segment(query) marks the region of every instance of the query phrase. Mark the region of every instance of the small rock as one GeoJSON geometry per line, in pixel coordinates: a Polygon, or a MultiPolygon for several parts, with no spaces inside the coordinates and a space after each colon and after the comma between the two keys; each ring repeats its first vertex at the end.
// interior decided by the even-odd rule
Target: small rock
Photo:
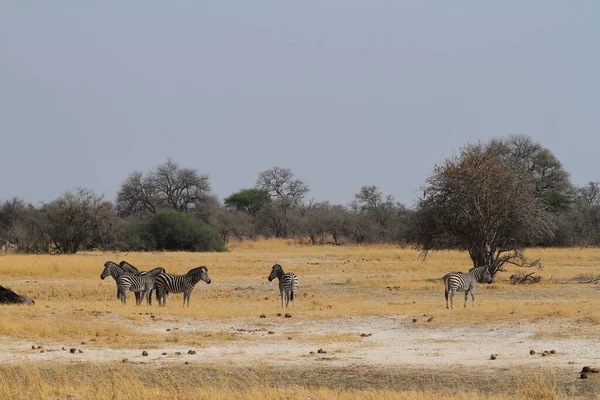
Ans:
{"type": "Polygon", "coordinates": [[[361,333],[361,335],[359,336],[364,337],[368,337],[372,336],[372,333],[361,333]]]}
{"type": "Polygon", "coordinates": [[[169,332],[172,330],[169,328],[167,328],[166,331],[169,332]]]}
{"type": "Polygon", "coordinates": [[[536,354],[535,350],[531,349],[529,353],[531,355],[535,355],[536,354]]]}
{"type": "Polygon", "coordinates": [[[327,352],[321,348],[319,349],[318,349],[317,353],[322,354],[326,354],[327,352]]]}
{"type": "Polygon", "coordinates": [[[433,316],[429,318],[428,317],[427,322],[432,322],[433,320],[433,316]]]}
{"type": "Polygon", "coordinates": [[[129,362],[128,358],[125,358],[120,362],[124,363],[128,363],[129,362]]]}
{"type": "Polygon", "coordinates": [[[81,345],[85,345],[86,343],[87,342],[83,341],[82,340],[81,345]]]}
{"type": "Polygon", "coordinates": [[[588,378],[588,374],[583,372],[581,373],[580,374],[580,378],[582,379],[586,379],[588,378]]]}
{"type": "Polygon", "coordinates": [[[196,353],[196,351],[194,350],[190,350],[189,349],[188,354],[193,355],[197,354],[196,353]]]}
{"type": "Polygon", "coordinates": [[[280,313],[275,314],[279,317],[280,317],[283,315],[280,313]]]}
{"type": "Polygon", "coordinates": [[[288,337],[288,340],[292,340],[292,337],[288,337]]]}
{"type": "Polygon", "coordinates": [[[63,351],[66,350],[66,347],[63,346],[62,349],[63,351]]]}
{"type": "Polygon", "coordinates": [[[549,352],[547,351],[543,351],[542,356],[543,357],[545,357],[549,355],[549,352]]]}
{"type": "Polygon", "coordinates": [[[74,354],[76,352],[76,348],[70,348],[70,353],[74,354]]]}
{"type": "Polygon", "coordinates": [[[416,317],[415,319],[414,317],[412,320],[413,323],[416,323],[417,321],[416,317]]]}
{"type": "Polygon", "coordinates": [[[142,356],[148,356],[148,352],[147,351],[143,351],[142,354],[142,356]]]}
{"type": "Polygon", "coordinates": [[[584,366],[581,371],[583,373],[587,373],[591,372],[591,367],[587,366],[584,366]]]}
{"type": "Polygon", "coordinates": [[[78,353],[82,353],[84,352],[80,349],[79,348],[78,353]]]}
{"type": "Polygon", "coordinates": [[[37,348],[38,349],[42,349],[42,346],[38,345],[37,348]]]}
{"type": "Polygon", "coordinates": [[[556,354],[556,350],[550,350],[550,354],[556,354]]]}
{"type": "Polygon", "coordinates": [[[590,372],[595,374],[599,373],[600,370],[597,368],[590,368],[590,372]]]}
{"type": "Polygon", "coordinates": [[[314,351],[310,351],[309,354],[313,355],[316,353],[314,351]]]}
{"type": "Polygon", "coordinates": [[[180,352],[175,352],[175,355],[179,355],[178,356],[183,354],[180,352]]]}
{"type": "Polygon", "coordinates": [[[167,355],[167,353],[165,352],[163,352],[162,355],[167,355]]]}
{"type": "Polygon", "coordinates": [[[41,348],[40,353],[45,353],[45,351],[46,350],[42,349],[41,348]]]}
{"type": "Polygon", "coordinates": [[[491,354],[490,358],[493,360],[495,360],[497,358],[497,354],[491,354]]]}
{"type": "Polygon", "coordinates": [[[35,344],[34,346],[33,344],[31,348],[35,350],[36,348],[35,344]]]}
{"type": "Polygon", "coordinates": [[[186,360],[184,364],[187,365],[190,363],[187,361],[186,360]]]}
{"type": "Polygon", "coordinates": [[[293,316],[289,313],[286,313],[284,317],[286,318],[290,318],[293,316]]]}
{"type": "Polygon", "coordinates": [[[270,334],[275,334],[275,332],[273,331],[268,331],[268,334],[272,335],[270,334]]]}
{"type": "Polygon", "coordinates": [[[261,318],[266,318],[266,315],[265,314],[261,314],[260,317],[261,318]]]}

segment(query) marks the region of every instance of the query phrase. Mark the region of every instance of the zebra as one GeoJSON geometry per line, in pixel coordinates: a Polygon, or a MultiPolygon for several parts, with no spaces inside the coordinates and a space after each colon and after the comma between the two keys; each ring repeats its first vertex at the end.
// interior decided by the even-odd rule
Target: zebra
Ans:
{"type": "MultiPolygon", "coordinates": [[[[118,265],[122,267],[125,272],[137,274],[141,272],[136,268],[136,267],[124,260],[122,260],[118,265]]],[[[134,292],[136,300],[136,304],[140,304],[142,301],[142,297],[143,293],[141,292],[134,292]]],[[[150,298],[149,300],[151,304],[151,292],[150,294],[150,298]]],[[[118,299],[119,298],[119,294],[117,294],[118,299]]]]}
{"type": "Polygon", "coordinates": [[[278,264],[274,264],[271,272],[268,278],[269,282],[276,278],[279,280],[279,287],[281,299],[282,309],[284,305],[284,294],[286,302],[285,305],[287,308],[290,300],[294,306],[294,300],[295,294],[298,288],[298,278],[296,274],[292,272],[284,273],[282,266],[278,264]]]}
{"type": "Polygon", "coordinates": [[[107,276],[112,276],[117,284],[117,299],[120,295],[118,287],[118,280],[120,276],[126,273],[140,273],[134,266],[135,272],[132,270],[124,267],[111,261],[106,261],[104,265],[104,269],[100,276],[100,278],[104,280],[107,276]]]}
{"type": "Polygon", "coordinates": [[[453,299],[456,293],[457,292],[465,291],[465,300],[464,307],[466,308],[467,301],[469,292],[471,294],[473,308],[475,303],[475,288],[477,283],[491,283],[493,279],[489,270],[488,266],[481,266],[470,269],[468,273],[459,273],[453,272],[444,276],[446,307],[453,309],[453,299]],[[448,307],[448,299],[450,296],[450,307],[448,307]]]}
{"type": "Polygon", "coordinates": [[[169,293],[183,293],[183,305],[185,306],[187,300],[187,305],[189,308],[191,293],[198,282],[202,280],[209,284],[212,282],[207,273],[207,267],[201,266],[190,270],[184,275],[176,275],[163,272],[156,277],[156,289],[159,305],[166,306],[167,297],[169,293]]]}
{"type": "Polygon", "coordinates": [[[135,274],[131,273],[123,273],[118,279],[117,284],[119,292],[119,296],[123,304],[126,304],[126,294],[128,290],[136,292],[141,292],[139,299],[136,295],[136,305],[141,305],[144,294],[148,305],[151,305],[151,292],[155,286],[156,278],[160,273],[165,273],[165,269],[161,267],[152,270],[135,274]]]}

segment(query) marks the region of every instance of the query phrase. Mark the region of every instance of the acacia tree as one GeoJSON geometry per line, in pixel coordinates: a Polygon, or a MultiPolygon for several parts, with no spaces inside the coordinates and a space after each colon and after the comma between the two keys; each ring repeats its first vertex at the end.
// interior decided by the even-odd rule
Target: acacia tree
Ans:
{"type": "Polygon", "coordinates": [[[264,205],[271,202],[271,197],[267,191],[254,188],[244,189],[232,194],[223,200],[228,209],[241,211],[252,217],[256,215],[264,205]]]}
{"type": "Polygon", "coordinates": [[[547,202],[539,189],[539,178],[531,169],[523,168],[516,162],[508,141],[495,139],[485,144],[470,144],[464,147],[459,155],[447,159],[444,164],[435,167],[433,173],[427,180],[423,196],[418,202],[413,221],[414,225],[409,238],[421,250],[424,257],[432,250],[453,248],[468,250],[474,266],[488,265],[493,275],[506,263],[524,266],[541,266],[540,260],[528,262],[521,253],[522,247],[552,238],[555,228],[551,205],[547,202]]]}
{"type": "Polygon", "coordinates": [[[209,177],[205,174],[200,174],[194,169],[178,167],[178,164],[169,159],[165,164],[160,165],[153,171],[145,175],[141,172],[135,170],[124,182],[117,196],[117,208],[121,216],[155,214],[162,209],[173,209],[179,211],[184,211],[201,209],[209,199],[210,190],[209,177]]]}

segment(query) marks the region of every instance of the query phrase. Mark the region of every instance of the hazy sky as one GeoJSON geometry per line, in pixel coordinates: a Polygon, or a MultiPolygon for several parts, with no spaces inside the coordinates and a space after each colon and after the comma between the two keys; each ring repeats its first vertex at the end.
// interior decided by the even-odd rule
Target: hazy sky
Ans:
{"type": "Polygon", "coordinates": [[[310,198],[347,204],[362,185],[372,184],[410,206],[435,164],[457,151],[464,143],[517,133],[528,135],[552,151],[561,161],[577,186],[600,178],[600,1],[355,1],[343,0],[295,1],[105,1],[0,1],[0,201],[17,195],[36,205],[80,186],[90,188],[112,200],[128,174],[135,170],[147,171],[171,158],[180,164],[210,175],[213,191],[221,198],[243,188],[252,187],[259,172],[277,165],[288,168],[311,186],[310,198]]]}

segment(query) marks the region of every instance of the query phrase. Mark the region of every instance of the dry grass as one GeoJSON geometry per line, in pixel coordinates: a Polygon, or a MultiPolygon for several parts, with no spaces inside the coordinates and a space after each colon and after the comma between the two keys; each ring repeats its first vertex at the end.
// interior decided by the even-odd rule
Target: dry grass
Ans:
{"type": "MultiPolygon", "coordinates": [[[[157,369],[142,365],[120,364],[110,365],[96,365],[90,364],[49,366],[34,364],[0,367],[0,397],[14,399],[138,399],[157,398],[198,399],[300,399],[347,400],[372,399],[418,400],[437,398],[453,400],[489,400],[530,399],[549,400],[567,398],[563,392],[564,383],[556,374],[542,375],[535,371],[512,371],[495,377],[501,381],[495,385],[489,380],[490,386],[480,392],[474,384],[480,373],[468,374],[464,370],[451,375],[435,376],[412,371],[408,375],[396,370],[391,374],[377,372],[364,374],[357,373],[354,381],[339,381],[340,371],[329,371],[330,380],[326,378],[327,371],[320,370],[293,372],[259,368],[226,370],[210,368],[200,368],[193,364],[165,369],[157,369]],[[415,382],[421,383],[429,380],[435,389],[415,391],[411,389],[415,382]],[[388,388],[368,388],[372,381],[383,387],[382,382],[388,382],[388,388]],[[496,393],[502,386],[506,394],[496,393]],[[357,383],[367,387],[363,389],[356,388],[357,383]]],[[[580,392],[583,398],[589,399],[598,398],[597,383],[580,392]]]]}

